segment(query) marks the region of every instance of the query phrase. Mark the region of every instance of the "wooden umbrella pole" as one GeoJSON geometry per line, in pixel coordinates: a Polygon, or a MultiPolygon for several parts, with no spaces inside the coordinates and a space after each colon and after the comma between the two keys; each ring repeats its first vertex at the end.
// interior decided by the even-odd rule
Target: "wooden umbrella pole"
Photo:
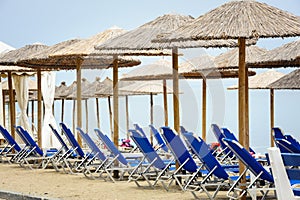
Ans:
{"type": "Polygon", "coordinates": [[[9,97],[10,103],[9,101],[10,113],[10,128],[12,137],[15,139],[15,133],[14,129],[15,121],[15,110],[14,93],[12,83],[12,76],[11,72],[8,72],[8,83],[9,93],[9,97]]]}
{"type": "Polygon", "coordinates": [[[274,141],[272,128],[274,127],[274,89],[270,89],[270,139],[271,147],[274,147],[274,141]]]}
{"type": "Polygon", "coordinates": [[[119,132],[119,113],[118,108],[119,110],[118,93],[118,57],[119,56],[115,55],[113,57],[113,120],[113,128],[113,141],[116,146],[118,146],[119,132]]]}
{"type": "MultiPolygon", "coordinates": [[[[154,119],[153,104],[153,93],[150,93],[150,123],[152,126],[154,122],[153,117],[154,119]]],[[[153,134],[151,130],[150,132],[150,142],[152,146],[153,144],[153,134]]]]}
{"type": "Polygon", "coordinates": [[[85,112],[86,118],[86,133],[88,133],[88,129],[89,131],[88,126],[88,99],[86,99],[85,102],[85,108],[86,114],[85,112]]]}
{"type": "Polygon", "coordinates": [[[41,71],[39,68],[37,71],[37,95],[38,103],[37,110],[38,108],[37,125],[37,132],[38,144],[41,148],[42,146],[42,115],[42,101],[41,84],[41,71]]]}
{"type": "Polygon", "coordinates": [[[173,74],[173,101],[174,119],[174,128],[177,133],[180,134],[180,125],[179,106],[179,83],[178,64],[178,49],[177,47],[173,47],[172,50],[172,56],[173,74]]]}
{"type": "Polygon", "coordinates": [[[3,106],[2,104],[3,108],[3,124],[5,128],[6,124],[6,112],[5,108],[6,108],[5,96],[5,92],[1,91],[3,96],[2,95],[3,100],[2,98],[3,102],[3,106]]]}
{"type": "MultiPolygon", "coordinates": [[[[247,99],[246,92],[246,76],[247,76],[245,60],[246,56],[245,48],[245,38],[240,38],[238,39],[239,49],[239,85],[238,89],[239,97],[238,95],[239,101],[239,140],[242,146],[243,146],[248,149],[245,145],[247,144],[246,140],[248,140],[247,135],[247,130],[246,125],[247,127],[246,119],[248,115],[247,116],[246,109],[246,97],[247,99]]],[[[245,167],[242,162],[239,162],[239,170],[240,174],[244,171],[245,167]]],[[[242,184],[247,182],[246,181],[245,176],[241,179],[242,184]]],[[[246,199],[245,195],[242,199],[246,199]]]]}
{"type": "Polygon", "coordinates": [[[108,96],[108,102],[109,114],[110,126],[111,138],[113,138],[113,123],[112,120],[113,122],[112,115],[112,110],[110,96],[108,96]]]}
{"type": "MultiPolygon", "coordinates": [[[[77,58],[76,61],[76,68],[77,86],[77,127],[82,127],[82,106],[81,97],[82,99],[81,90],[81,65],[83,61],[81,58],[77,58]]],[[[82,146],[82,143],[81,138],[79,134],[77,134],[77,140],[80,146],[82,146]]]]}
{"type": "Polygon", "coordinates": [[[206,140],[206,112],[207,108],[206,106],[207,94],[206,90],[207,86],[206,80],[207,79],[203,78],[202,87],[202,138],[205,142],[206,140]]]}
{"type": "Polygon", "coordinates": [[[165,126],[168,126],[168,112],[167,97],[167,86],[166,79],[164,79],[163,82],[163,93],[164,109],[164,114],[165,122],[165,126]]]}
{"type": "Polygon", "coordinates": [[[63,124],[64,120],[64,103],[65,103],[64,99],[61,99],[61,121],[63,124]]]}
{"type": "Polygon", "coordinates": [[[75,123],[76,124],[75,120],[76,121],[75,119],[76,117],[75,113],[76,115],[76,100],[73,100],[73,117],[72,122],[73,120],[72,125],[72,130],[74,134],[75,132],[75,125],[76,127],[75,123]]]}
{"type": "MultiPolygon", "coordinates": [[[[118,57],[119,56],[115,55],[113,57],[113,120],[114,118],[113,123],[113,141],[116,147],[118,147],[119,133],[119,95],[118,76],[118,57]]],[[[119,177],[119,172],[116,170],[114,170],[113,175],[115,178],[119,177]]],[[[116,167],[118,164],[117,160],[114,164],[116,167]]]]}
{"type": "Polygon", "coordinates": [[[96,113],[97,117],[96,115],[97,121],[97,126],[100,130],[100,121],[99,106],[99,100],[100,99],[96,98],[96,113]]]}
{"type": "Polygon", "coordinates": [[[31,103],[31,112],[32,126],[32,131],[34,134],[35,127],[34,122],[35,124],[35,118],[34,113],[35,115],[34,110],[34,100],[32,100],[31,103]]]}
{"type": "Polygon", "coordinates": [[[126,127],[127,139],[129,139],[130,138],[129,133],[129,108],[128,95],[125,96],[126,111],[126,127]]]}

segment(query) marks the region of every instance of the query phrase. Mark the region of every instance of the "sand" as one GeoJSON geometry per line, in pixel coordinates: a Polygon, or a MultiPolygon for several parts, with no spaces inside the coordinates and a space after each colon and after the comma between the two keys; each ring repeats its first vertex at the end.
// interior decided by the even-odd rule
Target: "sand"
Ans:
{"type": "Polygon", "coordinates": [[[14,164],[0,163],[0,190],[11,191],[33,196],[40,196],[52,199],[63,199],[67,200],[86,199],[142,199],[185,199],[193,199],[191,192],[183,192],[175,186],[169,192],[165,191],[161,185],[153,189],[138,188],[133,182],[128,183],[125,181],[119,181],[115,183],[111,182],[106,182],[102,180],[89,180],[81,174],[72,175],[61,172],[57,172],[52,169],[44,169],[31,170],[23,168],[18,165],[14,164]]]}

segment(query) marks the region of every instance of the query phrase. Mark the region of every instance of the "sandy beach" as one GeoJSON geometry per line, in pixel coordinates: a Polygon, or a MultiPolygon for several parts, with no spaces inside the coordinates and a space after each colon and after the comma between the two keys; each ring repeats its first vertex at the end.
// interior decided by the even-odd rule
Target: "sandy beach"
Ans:
{"type": "MultiPolygon", "coordinates": [[[[67,200],[82,199],[134,199],[189,199],[193,199],[191,192],[183,192],[175,186],[167,193],[160,184],[155,190],[151,189],[139,188],[132,182],[128,183],[125,181],[119,181],[115,183],[110,182],[106,182],[102,180],[89,180],[81,174],[72,175],[70,174],[65,174],[61,172],[57,172],[53,169],[49,169],[41,170],[43,169],[33,170],[25,169],[15,164],[5,164],[1,163],[0,166],[0,190],[5,191],[10,191],[24,194],[26,195],[44,197],[50,199],[63,199],[67,200]]],[[[207,199],[205,195],[203,193],[203,199],[207,199]]]]}

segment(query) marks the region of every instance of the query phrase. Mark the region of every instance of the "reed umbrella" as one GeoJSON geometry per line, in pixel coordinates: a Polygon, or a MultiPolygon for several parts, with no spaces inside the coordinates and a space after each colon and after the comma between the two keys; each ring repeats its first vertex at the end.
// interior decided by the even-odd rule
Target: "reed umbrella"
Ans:
{"type": "MultiPolygon", "coordinates": [[[[282,78],[285,74],[274,70],[269,70],[262,73],[261,73],[249,78],[248,87],[250,89],[270,89],[270,142],[271,146],[274,146],[274,141],[272,135],[272,129],[274,126],[274,97],[275,99],[274,89],[269,87],[270,84],[282,78]]],[[[238,89],[238,86],[232,86],[227,88],[229,90],[234,90],[238,89]]]]}
{"type": "Polygon", "coordinates": [[[297,69],[282,77],[276,81],[268,85],[267,87],[273,89],[286,89],[293,90],[300,89],[300,70],[298,69],[297,69]]]}
{"type": "MultiPolygon", "coordinates": [[[[116,59],[109,56],[104,56],[90,53],[94,50],[94,46],[116,36],[125,32],[124,30],[119,28],[113,27],[113,28],[106,30],[87,39],[80,41],[77,43],[55,52],[50,55],[49,59],[59,60],[63,59],[63,60],[75,62],[74,66],[76,70],[77,80],[78,83],[77,88],[78,89],[77,96],[77,126],[82,127],[81,115],[82,111],[81,110],[81,92],[80,94],[81,88],[80,82],[81,76],[81,68],[84,68],[86,66],[91,69],[95,68],[100,69],[98,68],[104,69],[112,67],[114,62],[118,63],[122,66],[126,67],[133,66],[140,64],[140,61],[135,59],[129,58],[125,58],[127,59],[121,57],[116,59]]],[[[81,144],[81,139],[78,135],[79,144],[81,144]]]]}
{"type": "Polygon", "coordinates": [[[299,67],[300,65],[300,39],[298,39],[298,40],[290,42],[279,47],[273,49],[259,56],[255,59],[251,61],[251,65],[255,65],[257,67],[267,67],[271,66],[275,68],[276,67],[299,67]]]}
{"type": "MultiPolygon", "coordinates": [[[[194,21],[179,28],[167,37],[161,42],[173,43],[171,42],[201,40],[224,39],[238,39],[239,49],[239,139],[242,145],[247,149],[249,148],[249,130],[248,107],[248,75],[247,77],[248,68],[245,64],[245,57],[246,39],[258,38],[283,37],[294,37],[300,35],[300,21],[298,17],[292,14],[266,4],[254,1],[231,1],[218,7],[199,17],[194,21]]],[[[244,171],[244,166],[241,165],[240,171],[244,171]]]]}
{"type": "MultiPolygon", "coordinates": [[[[0,55],[0,61],[1,69],[6,70],[3,72],[7,72],[8,76],[8,80],[9,88],[11,88],[12,88],[12,73],[17,71],[18,72],[34,72],[35,70],[31,68],[26,68],[28,69],[17,67],[16,69],[17,63],[17,61],[37,52],[42,50],[43,49],[47,48],[47,46],[46,45],[38,44],[35,44],[31,45],[27,45],[19,49],[9,51],[0,55]]],[[[10,126],[12,136],[15,138],[15,135],[14,126],[16,122],[15,119],[15,106],[14,102],[15,102],[14,98],[13,91],[14,90],[10,89],[9,93],[10,101],[9,100],[10,108],[10,112],[11,112],[10,116],[11,128],[10,126]]]]}
{"type": "MultiPolygon", "coordinates": [[[[33,52],[25,53],[21,53],[22,56],[15,58],[14,63],[24,67],[31,67],[37,69],[38,80],[40,80],[42,70],[49,70],[72,69],[78,69],[77,72],[78,77],[76,78],[79,80],[81,79],[81,75],[80,71],[81,67],[90,69],[101,68],[106,68],[111,65],[112,61],[111,57],[99,56],[90,56],[82,54],[77,56],[74,55],[70,57],[52,57],[49,55],[59,51],[63,51],[63,49],[69,46],[74,45],[78,42],[84,43],[84,41],[91,41],[89,40],[70,40],[57,44],[34,53],[33,52]]],[[[118,61],[121,66],[130,66],[140,64],[139,60],[128,58],[124,59],[120,58],[118,61]]],[[[41,138],[41,120],[38,124],[38,139],[41,138]]],[[[81,110],[79,107],[78,118],[79,123],[78,126],[81,126],[81,110]]],[[[0,56],[0,65],[7,63],[5,59],[3,60],[0,56]]],[[[108,33],[108,37],[101,39],[106,39],[114,35],[108,33]]],[[[38,103],[38,110],[41,110],[41,105],[42,104],[38,103]]],[[[40,103],[41,97],[41,93],[38,97],[40,103]]],[[[80,99],[77,100],[78,104],[82,104],[81,103],[80,99]]],[[[80,145],[82,140],[78,137],[80,145]]],[[[40,145],[41,140],[38,140],[40,145]]],[[[93,47],[95,45],[89,44],[93,47]]],[[[41,119],[40,117],[37,118],[41,119]]],[[[80,91],[80,89],[77,90],[80,91]]]]}
{"type": "MultiPolygon", "coordinates": [[[[105,43],[96,46],[95,49],[100,53],[111,55],[128,55],[149,56],[162,55],[167,54],[171,54],[171,52],[166,51],[166,49],[160,45],[150,42],[155,38],[159,37],[167,32],[171,32],[181,26],[189,22],[193,21],[193,17],[189,16],[185,16],[176,14],[166,14],[155,19],[139,27],[120,36],[108,41],[105,43]]],[[[179,104],[178,97],[179,93],[178,88],[178,79],[177,68],[174,68],[174,72],[173,93],[175,130],[179,133],[179,104]]],[[[204,46],[210,43],[211,46],[219,47],[232,45],[235,43],[232,41],[218,41],[216,42],[212,41],[210,42],[200,42],[204,46]]],[[[185,47],[196,47],[199,42],[189,41],[187,42],[179,42],[180,45],[185,45],[185,47]]],[[[114,132],[118,133],[118,125],[117,120],[118,116],[114,115],[116,116],[114,128],[114,132]]],[[[114,137],[114,142],[117,143],[118,137],[117,133],[114,137]]],[[[114,108],[114,112],[117,112],[119,106],[115,105],[114,108]]],[[[178,56],[178,52],[174,50],[173,55],[178,56]]],[[[117,100],[117,92],[115,92],[114,98],[116,98],[115,103],[117,100]]],[[[117,74],[116,72],[114,80],[117,80],[117,74]]],[[[174,61],[178,64],[178,57],[174,61]]]]}

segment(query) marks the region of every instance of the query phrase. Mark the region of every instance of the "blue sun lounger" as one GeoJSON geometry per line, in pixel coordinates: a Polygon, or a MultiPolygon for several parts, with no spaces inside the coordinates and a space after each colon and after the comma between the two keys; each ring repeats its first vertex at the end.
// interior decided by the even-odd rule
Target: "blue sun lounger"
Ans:
{"type": "Polygon", "coordinates": [[[240,179],[234,184],[232,186],[227,193],[227,196],[231,198],[235,198],[239,198],[248,192],[251,195],[256,195],[256,192],[259,191],[263,194],[263,199],[265,198],[270,190],[274,190],[274,180],[271,174],[254,158],[253,158],[251,154],[236,141],[234,140],[224,138],[223,141],[231,150],[236,156],[246,167],[245,171],[239,176],[242,177],[248,170],[255,176],[247,186],[246,189],[241,190],[238,186],[238,182],[240,179]],[[240,195],[237,197],[236,195],[236,191],[241,191],[240,195]],[[263,181],[264,183],[264,187],[259,186],[263,181]]]}
{"type": "Polygon", "coordinates": [[[189,180],[184,189],[191,191],[194,197],[197,198],[196,191],[200,191],[200,192],[204,191],[207,195],[209,199],[215,199],[219,190],[223,187],[229,187],[230,183],[232,183],[238,178],[235,176],[229,176],[228,171],[232,173],[237,173],[238,169],[236,165],[232,166],[233,165],[227,166],[222,166],[218,161],[213,155],[209,147],[202,139],[195,135],[187,132],[182,134],[186,137],[187,143],[193,150],[198,158],[201,162],[207,171],[206,173],[200,181],[194,181],[195,177],[189,180]],[[208,188],[212,186],[216,187],[216,190],[214,190],[213,194],[210,193],[211,189],[209,191],[208,188]]]}
{"type": "MultiPolygon", "coordinates": [[[[90,159],[86,162],[83,162],[78,165],[77,168],[81,168],[84,167],[83,171],[84,175],[88,178],[92,179],[96,179],[100,178],[105,179],[102,175],[104,171],[104,167],[107,162],[109,159],[110,158],[106,157],[100,149],[95,143],[90,136],[81,129],[82,128],[77,127],[77,129],[82,138],[89,148],[90,148],[91,152],[86,157],[90,159]],[[100,161],[100,163],[96,163],[96,161],[100,161]],[[94,175],[97,174],[97,176],[94,175]],[[90,170],[93,169],[95,170],[90,170]]],[[[80,171],[79,169],[76,170],[80,171]]]]}
{"type": "Polygon", "coordinates": [[[153,125],[149,125],[150,128],[154,136],[154,137],[156,140],[159,146],[159,148],[160,148],[166,152],[168,153],[168,148],[162,138],[159,132],[153,125]]]}
{"type": "Polygon", "coordinates": [[[43,152],[41,149],[36,143],[27,131],[20,126],[16,126],[15,128],[17,133],[18,134],[25,144],[24,150],[23,153],[13,160],[16,162],[20,164],[20,166],[25,167],[27,167],[27,165],[30,169],[34,169],[31,167],[35,166],[37,168],[41,166],[42,162],[38,162],[43,160],[46,156],[51,156],[53,155],[53,151],[51,154],[47,154],[46,152],[45,156],[43,152]],[[31,163],[29,163],[29,161],[34,161],[31,163]]]}
{"type": "MultiPolygon", "coordinates": [[[[153,188],[158,182],[164,178],[166,178],[167,174],[173,173],[172,172],[172,168],[173,170],[175,169],[170,166],[174,164],[174,160],[165,160],[167,161],[162,160],[156,151],[152,146],[149,141],[146,137],[136,130],[129,130],[130,134],[131,137],[144,156],[144,157],[148,162],[145,168],[139,172],[138,173],[136,169],[132,173],[129,178],[129,181],[134,181],[138,187],[142,186],[138,182],[145,179],[150,187],[153,188]],[[151,182],[151,179],[155,181],[151,182]]],[[[162,185],[165,187],[166,189],[166,185],[162,185]]]]}
{"type": "Polygon", "coordinates": [[[278,148],[279,148],[282,153],[300,153],[300,143],[291,135],[283,134],[282,130],[280,128],[276,127],[275,127],[271,130],[273,130],[273,134],[275,143],[278,148]]]}
{"type": "Polygon", "coordinates": [[[72,147],[70,152],[62,159],[62,164],[61,162],[64,171],[67,173],[69,173],[73,174],[75,172],[81,172],[82,168],[78,171],[78,165],[81,165],[86,162],[89,158],[89,154],[86,155],[75,138],[74,134],[72,132],[64,123],[60,123],[60,126],[62,130],[68,141],[72,147]]]}
{"type": "Polygon", "coordinates": [[[123,180],[126,172],[130,174],[134,169],[139,167],[141,165],[142,161],[140,161],[141,156],[137,154],[133,153],[128,153],[131,155],[127,155],[128,159],[122,154],[114,144],[108,137],[108,136],[104,134],[98,129],[94,129],[94,130],[96,134],[106,147],[109,151],[111,154],[112,160],[105,166],[105,170],[107,174],[109,179],[115,182],[114,174],[117,170],[120,174],[119,180],[123,180]],[[118,164],[116,166],[116,160],[118,164]]]}
{"type": "Polygon", "coordinates": [[[234,159],[234,155],[232,151],[225,145],[222,139],[225,138],[224,135],[223,135],[221,130],[218,125],[214,124],[212,124],[211,127],[214,134],[217,140],[220,144],[222,151],[218,154],[215,156],[220,157],[221,157],[222,154],[224,154],[221,159],[220,161],[222,162],[226,159],[229,158],[229,160],[234,159]]]}
{"type": "MultiPolygon", "coordinates": [[[[2,162],[2,157],[5,157],[17,155],[18,152],[21,152],[22,149],[21,148],[6,129],[0,125],[0,133],[2,134],[5,139],[7,143],[7,145],[1,149],[0,154],[0,158],[2,162]],[[13,151],[14,150],[17,152],[13,153],[13,151]]],[[[8,161],[10,162],[9,159],[8,161]]]]}
{"type": "Polygon", "coordinates": [[[179,136],[173,130],[168,127],[162,127],[163,133],[162,135],[166,142],[174,157],[179,165],[179,166],[174,173],[173,177],[174,177],[177,183],[181,188],[184,191],[184,187],[182,183],[181,184],[181,179],[184,178],[186,183],[187,182],[191,179],[200,174],[201,167],[198,167],[185,145],[179,136]]]}

